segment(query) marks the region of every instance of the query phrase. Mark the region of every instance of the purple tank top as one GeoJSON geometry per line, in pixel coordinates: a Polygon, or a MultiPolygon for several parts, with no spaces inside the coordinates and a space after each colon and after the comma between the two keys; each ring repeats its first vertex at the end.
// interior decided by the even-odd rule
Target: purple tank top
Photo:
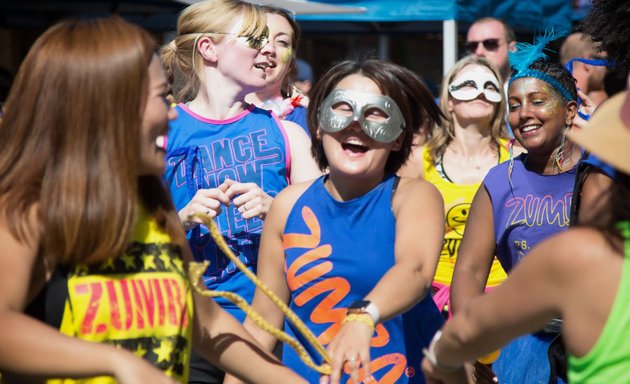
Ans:
{"type": "Polygon", "coordinates": [[[502,163],[491,169],[485,178],[483,183],[491,199],[494,221],[494,230],[496,245],[496,255],[507,273],[537,244],[546,238],[569,228],[570,209],[577,166],[566,172],[555,175],[543,175],[527,170],[525,166],[526,154],[522,154],[514,159],[511,177],[508,177],[509,162],[502,163]]]}

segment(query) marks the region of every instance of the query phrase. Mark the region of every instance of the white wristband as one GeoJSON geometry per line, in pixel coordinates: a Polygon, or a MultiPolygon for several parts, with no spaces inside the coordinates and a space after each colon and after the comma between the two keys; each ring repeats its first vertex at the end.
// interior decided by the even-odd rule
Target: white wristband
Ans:
{"type": "Polygon", "coordinates": [[[442,336],[442,331],[438,330],[432,339],[428,349],[423,349],[423,353],[424,355],[434,367],[441,371],[448,372],[452,372],[460,369],[463,365],[452,367],[441,365],[437,360],[435,352],[435,346],[442,336]]]}
{"type": "Polygon", "coordinates": [[[365,312],[369,314],[372,318],[374,322],[375,325],[379,323],[380,319],[380,312],[378,308],[374,303],[370,302],[365,308],[365,312]]]}

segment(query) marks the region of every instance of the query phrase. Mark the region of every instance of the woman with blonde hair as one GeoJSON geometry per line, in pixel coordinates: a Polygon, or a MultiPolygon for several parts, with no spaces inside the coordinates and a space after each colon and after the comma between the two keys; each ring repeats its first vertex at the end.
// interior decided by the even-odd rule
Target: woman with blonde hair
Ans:
{"type": "Polygon", "coordinates": [[[185,266],[192,258],[179,220],[161,180],[165,162],[164,144],[169,121],[177,116],[166,99],[168,86],[159,58],[154,54],[155,44],[148,33],[118,17],[62,22],[50,28],[37,40],[20,67],[0,125],[0,277],[0,365],[3,382],[50,382],[115,383],[186,383],[191,347],[247,381],[286,382],[287,377],[297,382],[300,378],[254,347],[253,341],[234,319],[213,302],[192,293],[185,266]],[[232,341],[226,346],[226,334],[232,341]]]}
{"type": "MultiPolygon", "coordinates": [[[[502,80],[499,71],[493,63],[482,57],[467,56],[456,63],[444,78],[441,88],[440,107],[445,116],[441,124],[434,128],[430,139],[422,148],[420,159],[422,163],[421,173],[407,176],[422,177],[436,186],[441,193],[445,204],[446,227],[444,242],[433,284],[434,300],[440,309],[448,316],[449,306],[450,285],[459,248],[464,232],[472,200],[482,180],[490,168],[509,158],[510,143],[507,139],[504,119],[506,102],[501,91],[502,80]]],[[[488,287],[497,286],[506,276],[497,260],[493,259],[491,274],[488,278],[488,287]]]]}
{"type": "MultiPolygon", "coordinates": [[[[274,196],[289,184],[314,178],[321,174],[310,154],[310,141],[303,129],[294,123],[280,120],[270,112],[256,107],[245,100],[246,95],[266,87],[271,52],[265,14],[258,6],[240,0],[207,0],[190,5],[179,15],[176,38],[161,50],[169,74],[185,80],[178,92],[177,119],[172,121],[167,146],[166,180],[196,260],[209,260],[210,266],[202,276],[209,290],[233,291],[251,303],[255,286],[218,248],[204,225],[194,215],[199,212],[211,216],[232,250],[247,267],[255,273],[262,225],[274,196]]],[[[224,375],[194,355],[190,382],[221,382],[224,375]]],[[[216,299],[220,305],[239,320],[244,320],[246,314],[227,299],[216,299]]]]}

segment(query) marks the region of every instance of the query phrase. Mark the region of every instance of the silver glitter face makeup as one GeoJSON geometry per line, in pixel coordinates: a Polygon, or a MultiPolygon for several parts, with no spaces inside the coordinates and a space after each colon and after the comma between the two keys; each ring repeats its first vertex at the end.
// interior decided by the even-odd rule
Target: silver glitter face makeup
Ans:
{"type": "Polygon", "coordinates": [[[344,89],[335,89],[327,96],[319,110],[320,127],[324,132],[333,133],[338,132],[348,127],[353,121],[357,121],[366,135],[375,140],[384,143],[391,143],[400,136],[405,126],[403,115],[394,100],[388,96],[368,94],[344,89]],[[379,114],[366,114],[371,110],[376,110],[379,114]],[[344,109],[336,108],[340,105],[344,105],[344,109]]]}

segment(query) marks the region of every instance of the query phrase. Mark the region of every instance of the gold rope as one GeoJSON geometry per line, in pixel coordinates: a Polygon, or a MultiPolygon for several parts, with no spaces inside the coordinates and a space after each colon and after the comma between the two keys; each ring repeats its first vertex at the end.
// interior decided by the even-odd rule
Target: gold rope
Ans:
{"type": "Polygon", "coordinates": [[[293,348],[304,363],[319,373],[325,375],[331,375],[331,358],[312,332],[291,309],[274,294],[272,290],[268,287],[237,258],[229,247],[212,219],[208,215],[197,213],[193,217],[199,218],[208,228],[213,239],[224,254],[277,306],[284,313],[287,318],[315,349],[326,363],[319,366],[314,363],[302,345],[296,340],[281,330],[268,323],[265,319],[252,309],[243,298],[233,292],[221,291],[210,291],[201,281],[201,276],[208,266],[209,262],[191,262],[189,266],[189,274],[193,287],[199,294],[209,297],[225,297],[245,312],[247,316],[251,318],[257,326],[293,348]]]}

